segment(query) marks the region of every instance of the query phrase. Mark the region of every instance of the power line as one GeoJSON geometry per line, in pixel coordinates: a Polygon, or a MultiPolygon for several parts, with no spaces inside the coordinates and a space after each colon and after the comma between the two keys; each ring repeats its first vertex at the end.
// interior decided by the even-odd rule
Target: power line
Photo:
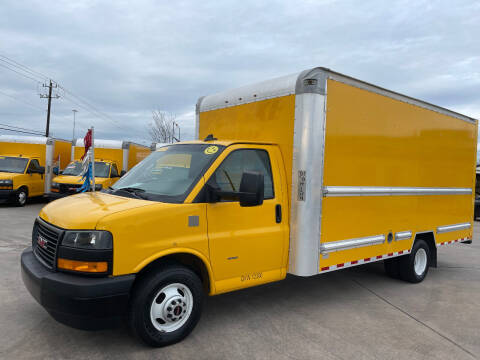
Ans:
{"type": "Polygon", "coordinates": [[[30,76],[24,74],[3,64],[0,64],[0,66],[1,66],[26,78],[32,80],[37,83],[42,82],[30,76]]]}
{"type": "Polygon", "coordinates": [[[31,75],[37,78],[40,78],[44,80],[48,79],[49,78],[44,75],[40,73],[39,73],[32,69],[28,68],[28,67],[21,64],[0,54],[0,61],[1,61],[20,70],[30,74],[31,75]]]}
{"type": "Polygon", "coordinates": [[[0,130],[4,130],[14,132],[23,133],[33,135],[42,135],[43,137],[43,134],[35,133],[37,132],[25,131],[12,129],[0,127],[0,130]]]}
{"type": "MultiPolygon", "coordinates": [[[[70,97],[64,94],[60,97],[64,99],[65,99],[75,104],[83,109],[87,112],[94,116],[94,117],[109,121],[115,126],[121,130],[125,130],[125,129],[124,125],[123,127],[114,120],[97,110],[96,111],[94,107],[90,107],[84,104],[83,102],[77,101],[70,97]]],[[[140,134],[137,129],[130,127],[130,129],[140,134]]],[[[64,88],[59,85],[59,87],[60,87],[65,90],[64,88]]],[[[76,98],[79,99],[78,95],[76,98]]],[[[67,92],[70,93],[72,92],[67,92]]]]}
{"type": "Polygon", "coordinates": [[[7,97],[11,98],[16,101],[21,102],[35,109],[37,109],[43,111],[45,110],[41,108],[24,100],[20,99],[8,94],[1,91],[0,90],[0,94],[1,94],[7,97]]]}
{"type": "Polygon", "coordinates": [[[0,126],[6,126],[13,129],[13,130],[18,129],[18,130],[22,130],[26,131],[40,133],[38,134],[43,135],[43,132],[31,129],[15,126],[8,124],[6,124],[0,123],[0,126]]]}
{"type": "MultiPolygon", "coordinates": [[[[39,96],[48,98],[50,103],[52,97],[58,97],[58,95],[54,96],[51,95],[51,91],[53,83],[57,87],[63,90],[64,93],[62,97],[71,102],[81,107],[93,116],[110,122],[119,129],[124,130],[125,126],[124,124],[120,125],[117,121],[108,115],[102,112],[95,107],[90,102],[62,86],[47,76],[20,63],[4,55],[0,54],[1,66],[26,78],[34,81],[38,84],[44,82],[49,81],[51,85],[44,85],[44,87],[49,87],[49,95],[41,95],[39,96]],[[66,96],[67,93],[70,96],[66,96]]],[[[132,127],[128,127],[139,134],[141,133],[132,127]]],[[[4,95],[14,98],[7,94],[3,93],[4,95]]],[[[47,133],[48,129],[48,118],[47,120],[47,133]]]]}
{"type": "Polygon", "coordinates": [[[75,98],[79,101],[83,103],[101,116],[105,119],[110,121],[118,125],[117,121],[112,118],[106,114],[100,111],[94,106],[83,98],[77,95],[76,95],[71,91],[59,85],[59,89],[60,88],[69,94],[70,96],[75,98]]]}

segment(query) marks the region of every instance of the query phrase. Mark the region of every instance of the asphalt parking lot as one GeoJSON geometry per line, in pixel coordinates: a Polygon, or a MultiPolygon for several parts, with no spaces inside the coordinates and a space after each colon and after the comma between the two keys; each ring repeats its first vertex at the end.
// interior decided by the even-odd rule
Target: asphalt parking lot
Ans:
{"type": "Polygon", "coordinates": [[[44,203],[37,201],[21,208],[0,204],[0,359],[40,358],[59,359],[73,358],[94,359],[254,359],[470,359],[480,356],[480,224],[475,224],[474,241],[472,245],[454,244],[438,249],[438,268],[431,268],[425,282],[414,285],[390,279],[384,274],[382,263],[376,263],[309,278],[289,277],[284,281],[241,291],[208,298],[201,321],[192,334],[181,343],[163,349],[154,349],[144,346],[131,337],[126,328],[92,332],[71,329],[56,322],[37,304],[24,287],[21,279],[19,262],[21,251],[30,244],[32,223],[44,203]]]}

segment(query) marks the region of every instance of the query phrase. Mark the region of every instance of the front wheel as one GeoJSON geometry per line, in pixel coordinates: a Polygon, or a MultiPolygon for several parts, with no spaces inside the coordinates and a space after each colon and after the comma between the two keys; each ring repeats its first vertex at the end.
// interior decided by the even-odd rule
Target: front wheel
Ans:
{"type": "Polygon", "coordinates": [[[400,257],[399,262],[399,267],[400,277],[404,280],[413,283],[418,283],[422,281],[427,275],[431,259],[429,245],[423,240],[419,240],[415,242],[410,255],[400,257]]]}
{"type": "Polygon", "coordinates": [[[203,289],[201,281],[197,275],[189,269],[178,265],[170,265],[161,268],[158,272],[150,273],[136,285],[129,311],[129,325],[133,334],[149,345],[157,347],[169,345],[180,341],[192,331],[200,319],[204,297],[203,289]]]}
{"type": "Polygon", "coordinates": [[[25,187],[21,187],[14,195],[14,203],[16,206],[23,207],[26,203],[28,195],[28,192],[26,188],[25,187]]]}

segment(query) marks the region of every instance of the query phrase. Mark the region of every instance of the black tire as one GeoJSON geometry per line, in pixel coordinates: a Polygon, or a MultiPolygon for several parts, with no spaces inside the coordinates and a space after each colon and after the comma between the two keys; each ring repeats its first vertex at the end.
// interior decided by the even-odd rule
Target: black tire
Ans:
{"type": "MultiPolygon", "coordinates": [[[[131,332],[138,338],[148,345],[156,347],[161,347],[177,343],[183,339],[194,329],[200,318],[202,310],[204,298],[204,292],[200,278],[194,272],[187,268],[180,265],[166,265],[147,275],[136,284],[130,305],[128,317],[128,321],[131,332]],[[165,326],[160,322],[154,324],[150,314],[154,300],[165,310],[172,308],[166,304],[171,304],[170,300],[167,300],[164,293],[160,293],[165,287],[173,284],[180,284],[188,288],[193,298],[191,310],[189,317],[179,328],[169,332],[162,332],[155,326],[165,326]]],[[[186,300],[188,296],[180,291],[178,296],[183,296],[186,300]]],[[[168,298],[173,302],[178,301],[176,298],[168,298]]],[[[172,305],[174,307],[173,312],[180,306],[172,305]]],[[[168,325],[172,322],[166,322],[161,319],[156,320],[161,320],[168,325]]],[[[180,315],[181,315],[184,308],[180,308],[180,315]]]]}
{"type": "Polygon", "coordinates": [[[28,189],[25,187],[20,187],[14,194],[13,202],[15,206],[22,207],[25,205],[28,197],[28,189]]]}
{"type": "Polygon", "coordinates": [[[418,283],[424,280],[428,272],[431,260],[431,256],[429,247],[427,243],[423,240],[417,240],[414,244],[411,252],[408,256],[404,256],[400,257],[399,261],[399,265],[400,277],[405,281],[413,283],[418,283]],[[423,270],[418,274],[415,267],[415,258],[419,252],[423,252],[426,256],[426,263],[423,270]]]}
{"type": "Polygon", "coordinates": [[[395,279],[399,279],[400,277],[400,273],[399,262],[400,258],[399,257],[395,257],[395,258],[384,260],[384,266],[386,274],[390,277],[395,279]]]}

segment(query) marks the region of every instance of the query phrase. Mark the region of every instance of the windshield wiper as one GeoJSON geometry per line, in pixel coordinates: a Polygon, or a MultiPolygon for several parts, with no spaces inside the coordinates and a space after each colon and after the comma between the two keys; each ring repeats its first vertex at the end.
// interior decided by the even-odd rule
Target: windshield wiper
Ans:
{"type": "Polygon", "coordinates": [[[148,199],[148,197],[142,193],[146,192],[145,191],[144,189],[133,187],[128,187],[120,188],[116,189],[109,187],[112,191],[112,193],[114,193],[118,191],[123,191],[134,195],[138,198],[143,199],[148,199]]]}

